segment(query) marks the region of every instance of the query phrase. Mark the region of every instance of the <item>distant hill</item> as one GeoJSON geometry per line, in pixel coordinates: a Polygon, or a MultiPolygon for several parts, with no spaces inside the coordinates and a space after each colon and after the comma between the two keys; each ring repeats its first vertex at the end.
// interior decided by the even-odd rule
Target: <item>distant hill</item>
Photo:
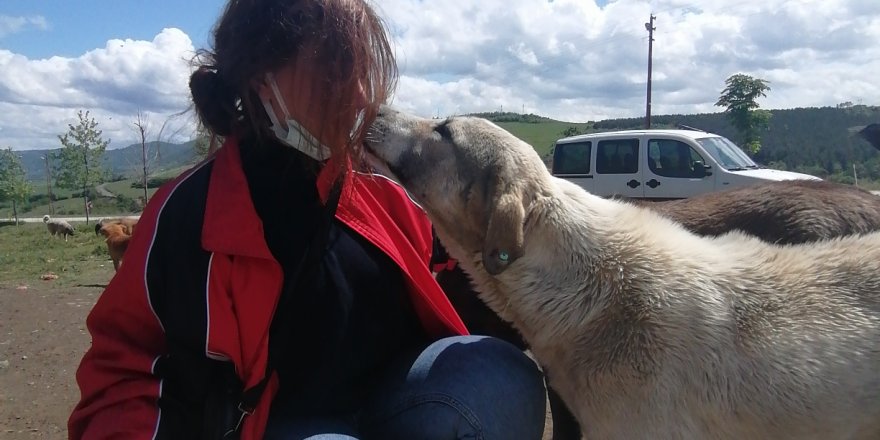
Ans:
{"type": "MultiPolygon", "coordinates": [[[[146,152],[148,172],[153,175],[194,163],[197,159],[193,141],[179,144],[163,142],[151,142],[146,144],[146,152]]],[[[111,172],[114,177],[131,177],[141,175],[143,168],[142,149],[140,144],[134,144],[118,149],[106,150],[104,156],[106,166],[111,172]]],[[[40,180],[46,178],[46,163],[44,157],[48,153],[51,157],[57,153],[59,149],[52,150],[24,150],[19,152],[29,180],[40,180]]]]}
{"type": "MultiPolygon", "coordinates": [[[[851,105],[844,107],[799,108],[771,111],[770,127],[762,136],[762,150],[753,158],[759,163],[775,168],[799,171],[844,182],[851,182],[853,166],[857,168],[858,177],[880,181],[880,153],[854,134],[868,124],[880,122],[880,106],[851,105]]],[[[643,128],[644,118],[625,118],[588,122],[564,122],[536,115],[505,112],[471,114],[492,121],[534,147],[542,157],[548,157],[557,139],[580,133],[638,128],[643,128]]],[[[197,160],[192,141],[181,144],[154,142],[148,144],[148,166],[152,176],[192,164],[197,160]]],[[[669,128],[683,125],[720,134],[738,143],[738,135],[728,122],[724,114],[716,113],[685,115],[652,115],[652,128],[669,128]]],[[[108,167],[117,177],[132,177],[140,174],[142,165],[140,144],[134,144],[124,148],[109,150],[104,154],[108,167]]],[[[32,150],[20,152],[30,180],[45,179],[45,162],[40,157],[55,150],[32,150]]]]}
{"type": "Polygon", "coordinates": [[[521,114],[506,112],[490,112],[486,113],[475,113],[468,115],[488,119],[534,147],[542,157],[548,155],[557,139],[574,134],[592,131],[593,123],[589,122],[581,123],[565,122],[531,114],[521,114]]]}

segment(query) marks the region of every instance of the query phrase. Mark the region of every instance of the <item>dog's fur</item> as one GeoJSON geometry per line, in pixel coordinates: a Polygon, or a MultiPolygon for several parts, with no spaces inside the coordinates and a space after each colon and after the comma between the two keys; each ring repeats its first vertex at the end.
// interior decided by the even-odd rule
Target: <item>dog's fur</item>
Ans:
{"type": "MultiPolygon", "coordinates": [[[[714,236],[738,230],[771,243],[788,244],[807,242],[853,234],[880,230],[880,197],[855,187],[823,181],[792,180],[767,183],[706,194],[686,199],[660,202],[633,200],[628,201],[654,210],[675,221],[696,234],[714,236]]],[[[510,324],[499,317],[476,295],[466,274],[457,266],[450,270],[444,270],[437,274],[436,279],[471,332],[501,338],[523,349],[527,346],[520,335],[510,324]]],[[[565,409],[551,401],[553,420],[553,439],[558,440],[580,438],[575,422],[564,414],[565,409]]]]}
{"type": "Polygon", "coordinates": [[[462,117],[439,121],[416,118],[386,109],[375,123],[369,146],[427,211],[442,241],[474,280],[483,300],[524,335],[537,359],[547,368],[551,382],[573,411],[588,438],[780,438],[807,439],[880,438],[880,236],[880,232],[794,246],[771,245],[738,232],[715,238],[699,237],[649,209],[593,196],[570,182],[552,177],[532,148],[486,120],[462,117]]]}
{"type": "Polygon", "coordinates": [[[765,183],[718,192],[708,193],[685,199],[659,202],[637,201],[631,202],[650,208],[679,223],[687,229],[699,235],[716,236],[736,229],[771,243],[787,244],[802,243],[854,234],[880,230],[880,197],[860,188],[825,181],[805,180],[789,180],[765,183]]]}
{"type": "MultiPolygon", "coordinates": [[[[659,202],[628,199],[621,199],[653,210],[675,221],[698,235],[715,236],[738,230],[770,243],[785,244],[804,243],[854,234],[880,230],[880,197],[857,187],[824,181],[802,180],[790,180],[760,184],[723,191],[708,193],[686,199],[659,202]]],[[[486,307],[471,291],[470,282],[458,268],[441,271],[436,277],[470,329],[476,332],[502,338],[519,346],[524,346],[518,334],[486,307]]]]}
{"type": "Polygon", "coordinates": [[[105,241],[107,245],[109,254],[113,262],[115,271],[118,271],[131,236],[126,233],[126,229],[124,225],[120,223],[109,222],[99,228],[99,233],[106,237],[105,241]]]}
{"type": "Polygon", "coordinates": [[[112,223],[116,223],[122,225],[124,229],[125,234],[132,235],[134,231],[136,225],[138,221],[138,217],[121,217],[117,218],[103,218],[96,223],[95,228],[95,233],[96,235],[100,234],[100,228],[106,224],[112,223]]]}
{"type": "Polygon", "coordinates": [[[53,236],[62,236],[68,242],[68,237],[74,235],[76,229],[71,224],[63,220],[51,219],[49,215],[44,215],[43,221],[47,226],[49,233],[53,236]]]}

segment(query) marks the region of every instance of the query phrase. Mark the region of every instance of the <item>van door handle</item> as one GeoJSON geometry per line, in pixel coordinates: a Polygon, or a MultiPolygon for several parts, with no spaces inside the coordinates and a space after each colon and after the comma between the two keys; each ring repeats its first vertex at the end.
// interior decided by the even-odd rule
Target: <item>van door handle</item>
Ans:
{"type": "Polygon", "coordinates": [[[660,182],[655,179],[652,179],[647,182],[646,181],[646,185],[652,188],[652,189],[655,188],[661,184],[660,182]]]}
{"type": "Polygon", "coordinates": [[[633,189],[639,186],[640,186],[641,183],[634,179],[628,181],[626,185],[633,189]]]}

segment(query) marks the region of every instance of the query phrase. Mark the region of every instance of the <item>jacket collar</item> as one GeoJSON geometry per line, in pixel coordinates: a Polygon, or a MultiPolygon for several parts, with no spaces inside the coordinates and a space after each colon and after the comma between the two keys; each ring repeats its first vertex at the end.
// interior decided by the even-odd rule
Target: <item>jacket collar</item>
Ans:
{"type": "MultiPolygon", "coordinates": [[[[202,236],[202,245],[207,251],[274,260],[265,240],[262,222],[257,213],[250,196],[249,186],[243,170],[238,139],[230,135],[215,155],[208,190],[202,236]]],[[[317,180],[318,191],[322,199],[326,200],[331,186],[341,171],[350,167],[336,165],[332,160],[322,168],[317,180]]],[[[351,188],[347,176],[343,188],[343,197],[350,193],[351,188]]]]}

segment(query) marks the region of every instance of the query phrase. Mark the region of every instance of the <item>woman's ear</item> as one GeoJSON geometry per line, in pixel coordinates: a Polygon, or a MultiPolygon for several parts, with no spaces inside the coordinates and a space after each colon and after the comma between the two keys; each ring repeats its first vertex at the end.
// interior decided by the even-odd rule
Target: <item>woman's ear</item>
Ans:
{"type": "Polygon", "coordinates": [[[482,254],[483,265],[489,274],[496,275],[501,273],[508,268],[510,264],[523,255],[524,229],[524,220],[525,212],[521,197],[518,192],[506,193],[502,194],[496,191],[496,199],[493,206],[490,210],[489,219],[482,254]]]}

